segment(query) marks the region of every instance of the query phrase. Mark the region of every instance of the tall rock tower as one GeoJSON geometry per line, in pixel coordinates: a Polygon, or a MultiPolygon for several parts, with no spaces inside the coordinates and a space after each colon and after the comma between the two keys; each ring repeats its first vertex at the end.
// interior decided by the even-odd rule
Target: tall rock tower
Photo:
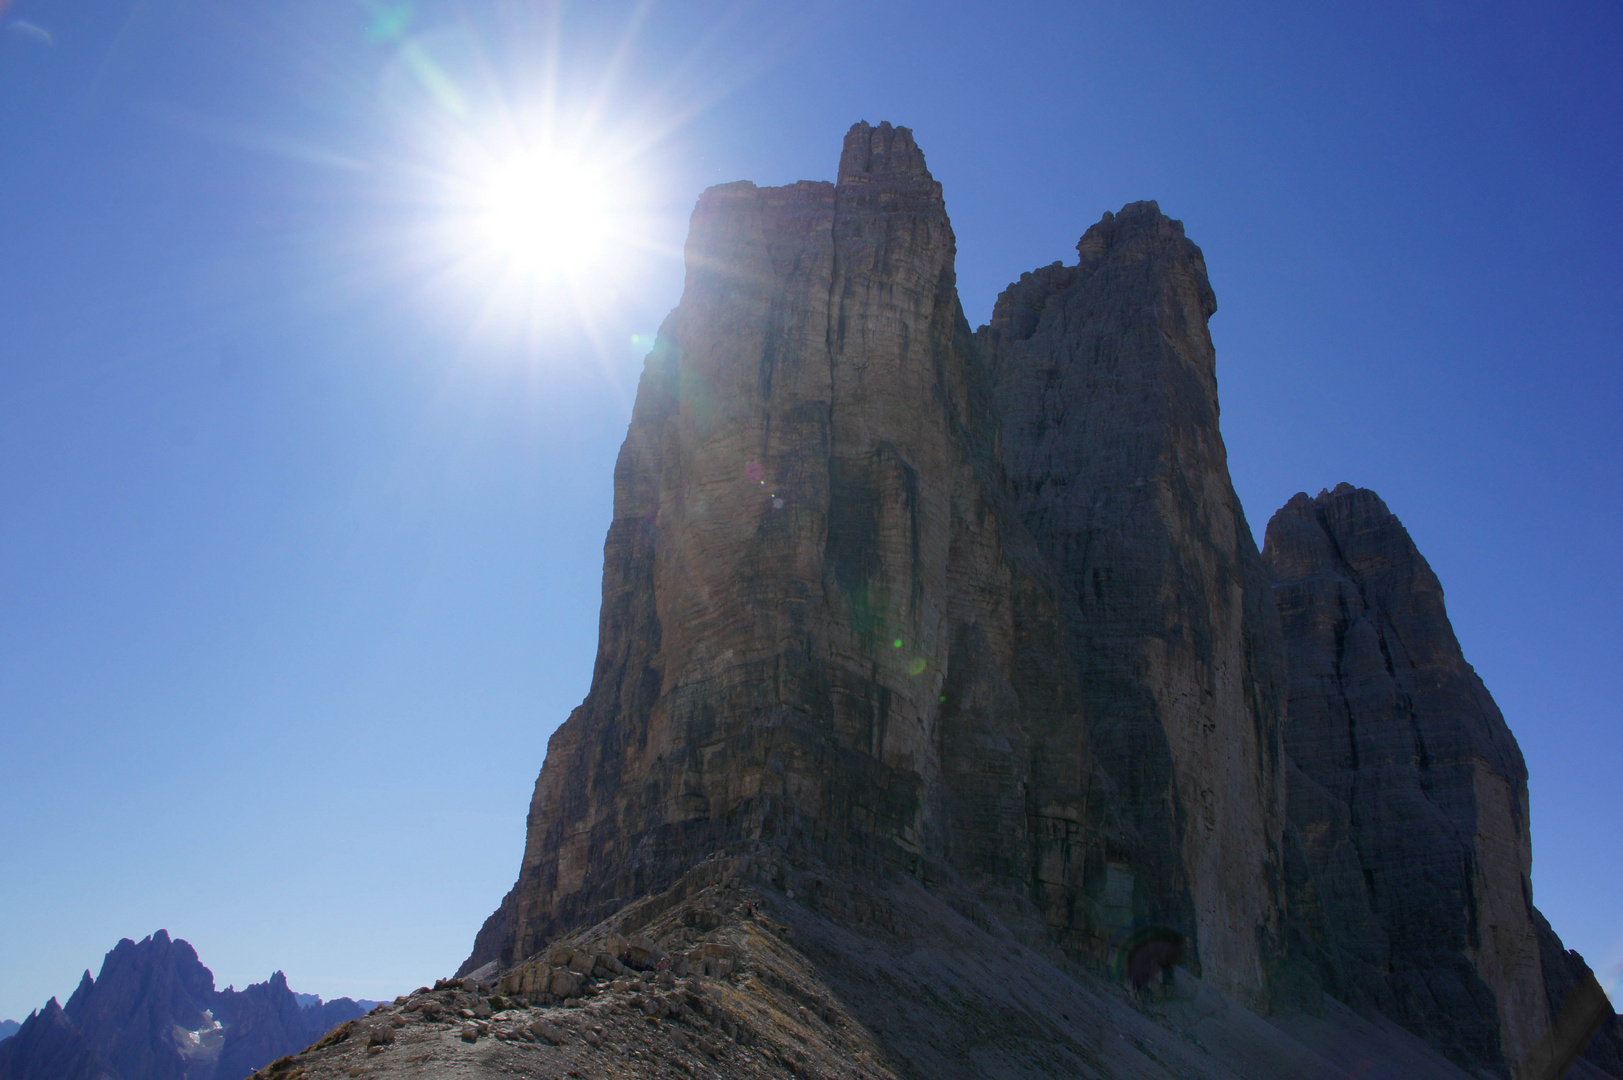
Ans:
{"type": "Polygon", "coordinates": [[[937,184],[907,129],[857,124],[846,137],[837,180],[763,189],[744,181],[707,190],[692,215],[684,293],[651,352],[615,473],[615,514],[606,545],[599,649],[589,696],[554,735],[533,797],[520,879],[481,932],[468,965],[526,957],[556,933],[666,883],[711,851],[745,839],[779,838],[836,860],[859,852],[918,870],[939,866],[1019,893],[1028,877],[1027,793],[1035,757],[1047,781],[1079,801],[1086,786],[1086,742],[1060,666],[1062,632],[1044,568],[1007,504],[993,455],[997,433],[987,386],[955,290],[955,241],[937,184]]]}
{"type": "Polygon", "coordinates": [[[1217,308],[1200,251],[1153,202],[1139,202],[1089,228],[1077,246],[1079,262],[1029,272],[1003,293],[977,342],[994,375],[1004,463],[1015,488],[1019,515],[1057,573],[1070,641],[1068,659],[1103,784],[1092,799],[1109,807],[1105,829],[1087,832],[1040,806],[1038,821],[1057,863],[1087,862],[1091,867],[1065,886],[1045,873],[1048,920],[1083,936],[1107,940],[1144,921],[1170,923],[1193,939],[1193,967],[1244,1001],[1261,1002],[1278,927],[1282,801],[1279,742],[1285,680],[1268,579],[1230,480],[1219,424],[1215,355],[1206,322],[1217,308]]]}
{"type": "Polygon", "coordinates": [[[1442,587],[1402,525],[1375,493],[1344,484],[1313,499],[1298,493],[1269,522],[1264,555],[1275,579],[1291,674],[1287,749],[1296,767],[1290,778],[1291,819],[1302,843],[1325,920],[1321,943],[1327,983],[1339,997],[1377,1007],[1469,1067],[1516,1067],[1532,1053],[1547,1030],[1554,1002],[1547,1000],[1537,916],[1532,904],[1527,770],[1515,740],[1481,680],[1465,660],[1444,609],[1442,587]]]}
{"type": "Polygon", "coordinates": [[[708,852],[745,840],[775,838],[829,858],[878,857],[923,874],[950,874],[1077,955],[1105,962],[1146,933],[1172,939],[1184,962],[1246,1002],[1263,1004],[1278,916],[1280,646],[1264,575],[1226,472],[1207,319],[1215,307],[1199,252],[1153,204],[1136,204],[1087,231],[1079,265],[1030,274],[1000,299],[992,326],[972,339],[955,293],[954,240],[937,185],[907,129],[857,124],[847,136],[836,181],[763,189],[744,182],[707,190],[692,217],[685,290],[650,356],[616,474],[616,510],[606,548],[599,654],[589,697],[554,736],[533,800],[520,880],[481,932],[468,965],[524,958],[556,934],[669,881],[708,852]]]}

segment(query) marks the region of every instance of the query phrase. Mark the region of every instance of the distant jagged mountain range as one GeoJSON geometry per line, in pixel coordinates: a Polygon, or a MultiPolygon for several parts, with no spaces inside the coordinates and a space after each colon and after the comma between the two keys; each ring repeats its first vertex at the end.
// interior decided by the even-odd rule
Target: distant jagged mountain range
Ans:
{"type": "Polygon", "coordinates": [[[264,983],[216,991],[212,973],[200,961],[191,945],[160,930],[138,943],[125,938],[107,955],[96,979],[87,971],[64,1007],[54,998],[20,1024],[8,1020],[0,1033],[12,1036],[0,1043],[0,1080],[239,1080],[278,1058],[304,1048],[340,1024],[364,1015],[379,1003],[342,998],[326,1002],[313,995],[294,995],[280,970],[264,983]]]}

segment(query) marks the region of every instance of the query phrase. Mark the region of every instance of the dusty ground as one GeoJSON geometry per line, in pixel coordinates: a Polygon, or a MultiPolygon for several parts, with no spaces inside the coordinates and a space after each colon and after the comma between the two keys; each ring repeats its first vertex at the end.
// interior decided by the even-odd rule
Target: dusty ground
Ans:
{"type": "Polygon", "coordinates": [[[316,1046],[262,1070],[258,1080],[338,1080],[342,1078],[733,1078],[1069,1077],[1090,1078],[1302,1078],[1308,1080],[1463,1080],[1466,1076],[1414,1037],[1385,1021],[1365,1019],[1328,1000],[1322,1014],[1261,1018],[1179,970],[1166,985],[1136,993],[1027,945],[973,899],[943,897],[900,875],[880,887],[853,888],[819,866],[789,866],[772,853],[708,860],[666,892],[639,901],[515,969],[420,990],[337,1030],[316,1046]]]}

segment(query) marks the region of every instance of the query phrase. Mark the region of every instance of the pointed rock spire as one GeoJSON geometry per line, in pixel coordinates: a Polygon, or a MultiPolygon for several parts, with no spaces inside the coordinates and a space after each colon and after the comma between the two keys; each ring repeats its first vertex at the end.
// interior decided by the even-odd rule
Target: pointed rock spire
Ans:
{"type": "Polygon", "coordinates": [[[615,519],[606,544],[598,661],[588,698],[552,737],[533,800],[519,882],[481,932],[464,970],[522,959],[605,904],[664,886],[713,851],[754,840],[801,845],[834,862],[860,851],[910,868],[956,864],[1020,894],[1028,877],[1026,790],[1035,757],[1072,766],[1083,745],[1066,722],[1063,686],[1036,690],[1023,716],[1019,684],[1058,657],[1052,595],[1033,576],[1036,556],[1001,494],[987,389],[955,291],[955,240],[936,184],[907,128],[855,125],[842,148],[838,184],[724,185],[702,195],[690,226],[686,288],[650,355],[616,473],[615,519]],[[1039,756],[1033,743],[1053,736],[1053,753],[1039,756]]]}
{"type": "Polygon", "coordinates": [[[933,181],[925,164],[924,155],[915,142],[911,128],[894,127],[887,121],[875,127],[864,121],[853,125],[845,137],[837,174],[838,182],[842,184],[854,181],[903,178],[933,181]]]}
{"type": "Polygon", "coordinates": [[[1515,1068],[1541,1041],[1550,1021],[1531,888],[1531,847],[1526,767],[1516,741],[1480,678],[1464,658],[1444,608],[1442,586],[1399,520],[1375,492],[1344,483],[1313,498],[1298,493],[1269,521],[1263,554],[1273,578],[1291,678],[1285,747],[1300,772],[1291,777],[1290,810],[1317,893],[1344,907],[1352,897],[1374,920],[1334,917],[1319,935],[1326,942],[1325,979],[1333,994],[1376,1006],[1471,1069],[1515,1068]]]}

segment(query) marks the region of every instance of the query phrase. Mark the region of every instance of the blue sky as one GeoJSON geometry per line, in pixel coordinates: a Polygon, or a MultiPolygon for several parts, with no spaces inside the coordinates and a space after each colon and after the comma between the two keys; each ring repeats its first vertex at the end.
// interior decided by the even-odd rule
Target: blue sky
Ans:
{"type": "Polygon", "coordinates": [[[679,296],[685,214],[708,183],[832,178],[843,130],[858,118],[911,125],[944,189],[959,241],[960,290],[972,324],[1019,272],[1063,258],[1103,210],[1154,197],[1204,249],[1221,309],[1213,320],[1231,466],[1255,534],[1291,494],[1348,481],[1380,491],[1440,574],[1458,635],[1518,735],[1532,774],[1536,902],[1610,984],[1623,963],[1623,717],[1613,685],[1623,593],[1619,413],[1623,403],[1623,6],[1611,0],[1529,6],[1458,0],[1352,5],[753,3],[362,3],[351,0],[0,0],[0,935],[0,1018],[61,995],[118,940],[165,928],[195,944],[223,986],[285,970],[297,990],[383,998],[452,971],[517,871],[527,800],[550,732],[585,694],[612,475],[647,337],[679,296]],[[464,152],[550,116],[602,183],[609,231],[591,270],[515,286],[466,234],[464,152]]]}

